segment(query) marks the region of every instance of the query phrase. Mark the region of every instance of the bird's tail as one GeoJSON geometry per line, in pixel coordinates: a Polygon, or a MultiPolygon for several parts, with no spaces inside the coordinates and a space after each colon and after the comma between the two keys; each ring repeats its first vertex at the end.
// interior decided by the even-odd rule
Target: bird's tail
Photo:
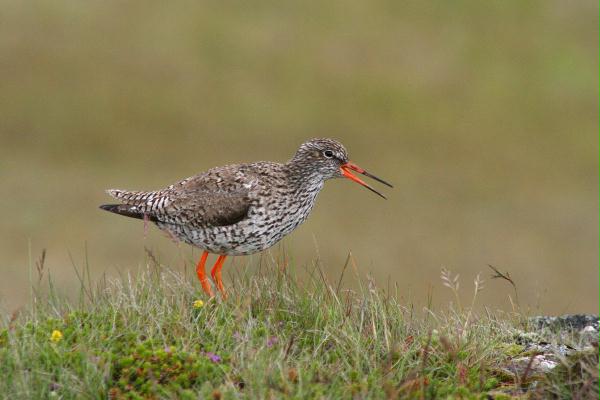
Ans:
{"type": "Polygon", "coordinates": [[[126,204],[140,206],[149,206],[157,200],[165,197],[167,191],[129,191],[118,189],[106,189],[107,194],[120,201],[126,204]]]}
{"type": "Polygon", "coordinates": [[[167,191],[152,191],[148,192],[128,191],[117,189],[109,189],[107,193],[125,204],[111,204],[101,205],[100,208],[117,214],[133,218],[154,220],[154,214],[169,203],[169,199],[167,191]]]}

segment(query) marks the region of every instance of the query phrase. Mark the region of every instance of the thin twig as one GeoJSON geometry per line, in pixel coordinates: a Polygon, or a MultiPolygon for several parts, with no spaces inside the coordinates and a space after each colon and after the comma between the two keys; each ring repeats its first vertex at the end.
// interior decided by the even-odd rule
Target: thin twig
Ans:
{"type": "Polygon", "coordinates": [[[83,298],[81,295],[81,293],[85,294],[90,302],[93,303],[93,296],[86,286],[85,274],[85,270],[86,269],[82,268],[82,273],[79,271],[72,255],[69,250],[68,255],[72,266],[76,274],[78,280],[80,284],[80,302],[82,302],[83,298]]]}
{"type": "Polygon", "coordinates": [[[488,267],[494,271],[494,274],[490,277],[493,279],[499,279],[497,278],[503,279],[509,282],[513,287],[515,294],[515,299],[518,307],[520,307],[518,295],[517,287],[515,283],[508,272],[504,273],[500,272],[497,268],[490,264],[488,264],[488,267]]]}
{"type": "Polygon", "coordinates": [[[38,285],[40,284],[43,277],[45,261],[46,257],[46,249],[43,249],[39,259],[35,263],[38,275],[38,285]]]}
{"type": "Polygon", "coordinates": [[[531,355],[531,356],[525,369],[522,374],[520,378],[520,386],[522,387],[526,384],[526,380],[528,376],[532,369],[533,363],[535,361],[535,357],[543,353],[535,352],[531,355]]]}
{"type": "Polygon", "coordinates": [[[336,289],[336,296],[339,295],[339,291],[341,286],[342,280],[344,276],[346,270],[348,266],[352,256],[352,254],[353,253],[349,252],[345,263],[339,279],[338,282],[336,289]]]}
{"type": "Polygon", "coordinates": [[[290,351],[295,339],[295,336],[291,336],[290,341],[289,341],[284,354],[283,360],[285,361],[287,358],[290,352],[290,351]]]}
{"type": "Polygon", "coordinates": [[[160,268],[160,264],[157,259],[152,250],[145,246],[144,245],[144,249],[147,255],[150,259],[155,267],[156,269],[160,268]]]}

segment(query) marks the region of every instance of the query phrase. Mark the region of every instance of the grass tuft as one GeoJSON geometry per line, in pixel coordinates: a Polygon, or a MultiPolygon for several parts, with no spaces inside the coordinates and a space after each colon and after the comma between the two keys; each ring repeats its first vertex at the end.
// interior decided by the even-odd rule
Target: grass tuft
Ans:
{"type": "MultiPolygon", "coordinates": [[[[473,309],[484,282],[477,278],[471,304],[465,308],[458,303],[459,277],[444,269],[442,279],[456,294],[457,308],[419,313],[369,282],[355,291],[341,289],[339,282],[330,286],[317,264],[307,280],[300,280],[278,265],[263,266],[255,276],[233,275],[228,301],[205,298],[192,278],[154,262],[138,272],[91,287],[82,277],[81,301],[73,302],[61,298],[51,286],[47,295],[41,296],[38,289],[30,308],[12,316],[3,316],[0,329],[0,391],[8,398],[109,398],[113,399],[206,398],[415,398],[506,398],[523,393],[522,381],[501,368],[512,358],[523,353],[523,347],[513,342],[519,320],[500,313],[477,314],[473,309]]],[[[544,383],[557,398],[589,383],[569,380],[573,373],[590,370],[590,357],[569,362],[575,367],[558,370],[544,383]]]]}

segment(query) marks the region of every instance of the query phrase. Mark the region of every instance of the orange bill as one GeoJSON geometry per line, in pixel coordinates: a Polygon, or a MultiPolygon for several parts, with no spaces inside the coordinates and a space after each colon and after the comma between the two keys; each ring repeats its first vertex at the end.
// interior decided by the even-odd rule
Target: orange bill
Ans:
{"type": "Polygon", "coordinates": [[[368,177],[388,186],[393,187],[391,184],[376,176],[367,172],[367,171],[353,163],[347,162],[340,167],[342,172],[343,176],[361,185],[385,199],[387,198],[355,175],[349,171],[353,171],[368,177]]]}

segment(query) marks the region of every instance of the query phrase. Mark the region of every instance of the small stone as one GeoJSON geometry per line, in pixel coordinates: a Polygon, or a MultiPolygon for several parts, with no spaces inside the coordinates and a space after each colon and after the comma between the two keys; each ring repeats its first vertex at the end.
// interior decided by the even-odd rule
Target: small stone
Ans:
{"type": "Polygon", "coordinates": [[[543,356],[538,356],[534,362],[534,364],[537,360],[537,369],[545,373],[549,372],[557,366],[558,364],[557,362],[547,359],[543,356]]]}
{"type": "Polygon", "coordinates": [[[546,355],[538,355],[533,358],[533,362],[530,357],[520,357],[512,360],[511,365],[507,365],[507,369],[511,372],[521,376],[525,373],[525,372],[531,360],[531,364],[528,374],[530,376],[534,376],[547,373],[554,369],[558,364],[558,362],[552,360],[546,355]]]}
{"type": "Polygon", "coordinates": [[[585,327],[579,332],[582,334],[594,334],[596,333],[596,329],[593,326],[589,325],[585,327]]]}

